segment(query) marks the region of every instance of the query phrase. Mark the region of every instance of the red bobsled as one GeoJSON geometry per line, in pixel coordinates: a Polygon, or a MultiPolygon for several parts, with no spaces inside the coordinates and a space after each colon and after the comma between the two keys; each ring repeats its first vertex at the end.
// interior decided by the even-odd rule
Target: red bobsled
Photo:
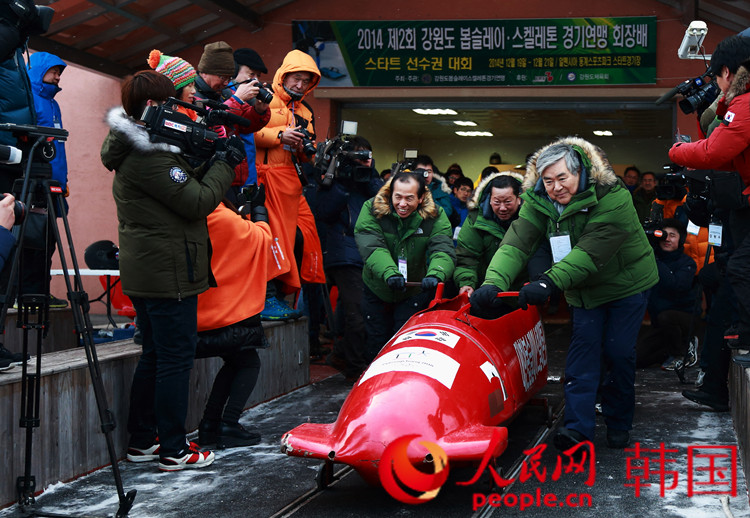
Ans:
{"type": "MultiPolygon", "coordinates": [[[[378,484],[378,464],[386,447],[400,437],[415,434],[442,447],[450,462],[479,462],[487,451],[494,431],[500,430],[503,438],[492,453],[495,458],[507,448],[507,429],[499,426],[511,420],[547,382],[547,351],[542,323],[535,305],[524,311],[518,309],[492,321],[470,316],[467,295],[462,295],[453,299],[433,301],[431,307],[414,315],[385,346],[355,385],[345,401],[334,424],[303,424],[284,434],[281,441],[282,451],[288,455],[325,460],[330,467],[332,462],[350,465],[369,483],[378,484]]],[[[411,445],[407,453],[413,465],[424,460],[424,452],[411,445]]],[[[500,295],[506,297],[518,295],[510,292],[500,295]]]]}

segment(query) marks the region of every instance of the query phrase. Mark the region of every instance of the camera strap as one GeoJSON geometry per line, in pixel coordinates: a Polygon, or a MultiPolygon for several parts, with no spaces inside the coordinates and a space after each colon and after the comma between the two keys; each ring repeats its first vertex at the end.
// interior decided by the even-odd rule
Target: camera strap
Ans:
{"type": "Polygon", "coordinates": [[[308,183],[307,179],[304,174],[295,154],[292,151],[291,156],[292,162],[298,175],[300,182],[303,187],[307,185],[308,183]]]}

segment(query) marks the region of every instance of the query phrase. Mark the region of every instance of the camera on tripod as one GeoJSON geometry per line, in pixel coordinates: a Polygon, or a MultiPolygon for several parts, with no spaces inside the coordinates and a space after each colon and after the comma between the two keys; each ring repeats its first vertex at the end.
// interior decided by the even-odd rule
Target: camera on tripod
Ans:
{"type": "Polygon", "coordinates": [[[371,175],[371,167],[361,165],[361,161],[372,159],[372,152],[366,149],[354,150],[350,140],[357,132],[357,122],[343,121],[341,134],[332,139],[328,139],[318,146],[314,164],[316,170],[322,172],[321,186],[325,188],[330,187],[335,179],[360,183],[366,183],[370,181],[371,175]]]}
{"type": "Polygon", "coordinates": [[[147,106],[140,119],[145,123],[151,142],[171,144],[181,149],[184,155],[197,160],[204,161],[213,156],[219,134],[209,128],[214,126],[225,125],[232,125],[249,126],[251,122],[240,116],[227,112],[227,106],[216,101],[202,100],[203,106],[192,104],[170,97],[164,104],[157,106],[147,106]],[[177,111],[176,106],[180,106],[193,110],[200,115],[196,122],[183,113],[177,111]]]}

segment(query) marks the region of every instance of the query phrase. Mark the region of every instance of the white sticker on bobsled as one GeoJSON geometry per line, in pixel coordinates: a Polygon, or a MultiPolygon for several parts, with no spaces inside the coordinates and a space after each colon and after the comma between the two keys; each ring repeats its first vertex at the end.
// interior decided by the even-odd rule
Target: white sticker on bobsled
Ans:
{"type": "Polygon", "coordinates": [[[487,361],[481,365],[480,368],[483,372],[487,378],[489,382],[492,382],[493,377],[497,377],[500,382],[503,395],[503,399],[506,400],[507,396],[503,381],[494,365],[491,362],[487,361]]]}
{"type": "Polygon", "coordinates": [[[514,346],[520,365],[524,389],[528,391],[533,384],[539,374],[547,364],[547,355],[545,339],[541,321],[540,321],[520,339],[514,342],[514,346]]]}
{"type": "Polygon", "coordinates": [[[441,329],[423,328],[421,329],[413,330],[398,337],[393,344],[398,344],[406,341],[419,339],[438,342],[449,347],[454,348],[460,337],[453,333],[441,329]]]}
{"type": "Polygon", "coordinates": [[[451,388],[460,365],[457,361],[443,353],[434,350],[417,347],[407,347],[391,351],[376,359],[367,369],[359,381],[359,385],[372,377],[382,374],[392,372],[412,372],[432,378],[443,384],[449,389],[451,388]]]}

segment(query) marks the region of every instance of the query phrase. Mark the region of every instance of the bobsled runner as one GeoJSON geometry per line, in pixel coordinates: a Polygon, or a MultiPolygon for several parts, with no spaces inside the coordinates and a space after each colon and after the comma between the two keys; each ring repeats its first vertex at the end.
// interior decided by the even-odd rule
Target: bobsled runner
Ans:
{"type": "MultiPolygon", "coordinates": [[[[491,444],[495,444],[493,458],[501,455],[507,446],[507,429],[501,425],[510,421],[547,382],[547,351],[543,327],[538,310],[533,305],[527,310],[515,309],[491,321],[470,315],[467,295],[463,294],[451,300],[441,300],[438,295],[429,308],[414,315],[389,341],[356,383],[343,404],[336,422],[328,424],[305,423],[284,434],[281,441],[282,451],[288,455],[324,460],[331,474],[333,463],[349,464],[369,483],[378,485],[378,464],[386,447],[395,440],[406,435],[417,435],[440,446],[450,462],[479,463],[491,444]],[[492,436],[499,430],[503,440],[492,442],[492,436]]],[[[424,461],[425,455],[418,445],[410,445],[407,454],[412,465],[424,461]]],[[[506,292],[499,297],[517,297],[517,292],[506,292]]]]}

